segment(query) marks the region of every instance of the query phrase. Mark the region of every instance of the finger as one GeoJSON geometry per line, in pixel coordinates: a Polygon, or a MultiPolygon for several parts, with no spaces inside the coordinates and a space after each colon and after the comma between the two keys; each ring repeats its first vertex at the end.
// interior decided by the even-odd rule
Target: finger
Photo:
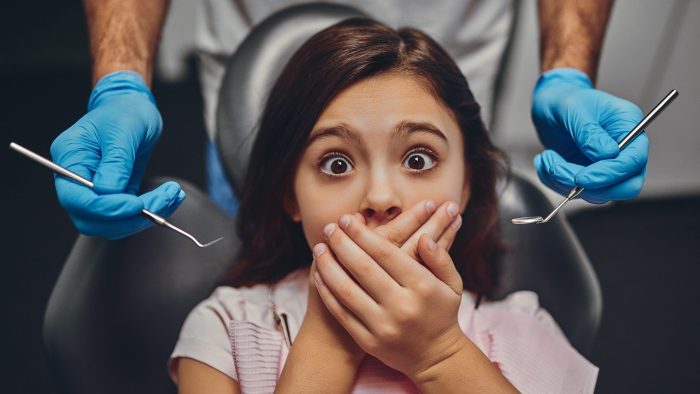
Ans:
{"type": "Polygon", "coordinates": [[[138,197],[143,202],[144,208],[162,217],[167,218],[171,216],[184,200],[186,196],[185,193],[177,182],[171,181],[162,184],[157,188],[138,197]]]}
{"type": "Polygon", "coordinates": [[[619,152],[618,145],[608,132],[601,127],[598,123],[587,114],[580,114],[581,119],[573,124],[572,136],[576,144],[584,155],[593,161],[615,158],[619,152]]]}
{"type": "Polygon", "coordinates": [[[78,215],[86,220],[95,220],[116,221],[138,215],[144,206],[142,201],[137,197],[129,194],[116,194],[98,195],[91,189],[59,175],[55,175],[55,184],[60,204],[65,208],[67,212],[74,215],[78,215]]]}
{"type": "MultiPolygon", "coordinates": [[[[364,225],[366,225],[366,221],[364,217],[365,216],[360,213],[358,212],[359,213],[355,213],[353,216],[364,225]]],[[[375,230],[376,232],[376,229],[375,230]]]]}
{"type": "MultiPolygon", "coordinates": [[[[419,202],[386,224],[375,228],[374,231],[381,235],[387,240],[400,247],[428,220],[434,212],[437,206],[435,202],[431,200],[424,200],[419,202]]],[[[363,224],[367,223],[363,219],[363,224]]]]}
{"type": "Polygon", "coordinates": [[[455,202],[447,201],[440,205],[440,206],[427,222],[421,226],[418,230],[414,232],[411,236],[401,247],[404,252],[418,260],[420,259],[417,250],[418,240],[422,234],[428,234],[433,239],[438,239],[445,231],[449,226],[459,215],[459,207],[455,202]]]}
{"type": "Polygon", "coordinates": [[[75,188],[77,190],[62,194],[61,203],[71,215],[74,223],[79,231],[86,235],[99,235],[109,239],[119,239],[138,232],[152,226],[153,222],[140,214],[144,208],[164,218],[169,218],[185,199],[185,194],[175,182],[167,182],[156,189],[137,197],[129,194],[118,194],[96,195],[92,190],[84,188],[70,181],[66,181],[66,184],[59,187],[75,188]]]}
{"type": "Polygon", "coordinates": [[[341,228],[337,228],[330,237],[330,246],[341,264],[349,269],[354,277],[363,285],[367,284],[368,291],[377,296],[376,300],[381,300],[391,292],[397,290],[399,286],[409,286],[427,273],[425,268],[416,262],[413,258],[372,230],[357,221],[350,215],[343,215],[340,220],[341,228]],[[347,224],[342,223],[344,219],[349,219],[347,224]],[[388,283],[393,286],[387,287],[388,283]]]}
{"type": "MultiPolygon", "coordinates": [[[[93,181],[93,176],[100,159],[99,151],[99,147],[88,138],[86,138],[81,134],[86,132],[80,125],[74,125],[54,140],[50,148],[50,152],[52,161],[70,171],[89,181],[93,181]]],[[[89,188],[81,184],[79,189],[72,189],[69,185],[79,185],[65,177],[54,174],[55,183],[59,198],[68,191],[84,190],[89,188]]]]}
{"type": "Polygon", "coordinates": [[[137,154],[129,181],[127,186],[126,193],[137,194],[140,187],[141,180],[145,171],[147,162],[151,152],[145,149],[142,153],[137,154]]]}
{"type": "Polygon", "coordinates": [[[314,246],[313,251],[316,262],[317,271],[324,283],[338,301],[344,305],[348,310],[362,322],[363,326],[371,328],[369,323],[378,321],[378,318],[381,314],[381,309],[375,300],[370,297],[345,271],[341,266],[334,254],[325,243],[319,243],[314,246]]]}
{"type": "Polygon", "coordinates": [[[450,287],[457,295],[461,296],[463,289],[463,284],[460,276],[448,252],[444,249],[439,247],[426,233],[420,236],[419,245],[419,252],[422,260],[435,276],[450,287]]]}
{"type": "Polygon", "coordinates": [[[648,158],[648,147],[649,143],[647,135],[640,135],[620,152],[620,154],[614,159],[597,161],[582,169],[575,175],[575,183],[587,189],[601,189],[621,182],[624,180],[640,173],[646,166],[648,158]]]}
{"type": "Polygon", "coordinates": [[[122,220],[114,221],[95,219],[85,219],[80,214],[70,215],[73,222],[80,233],[90,236],[100,236],[110,240],[117,240],[132,235],[155,225],[154,222],[142,215],[136,215],[122,220]]]}
{"type": "Polygon", "coordinates": [[[626,200],[637,197],[641,191],[646,174],[646,168],[642,172],[619,183],[605,188],[597,189],[584,189],[584,193],[581,193],[580,198],[592,203],[601,204],[609,201],[626,200]]]}
{"type": "Polygon", "coordinates": [[[126,191],[131,177],[136,155],[130,142],[125,141],[118,139],[112,139],[109,144],[102,144],[101,149],[102,158],[95,172],[94,181],[94,189],[98,194],[119,193],[126,191]]]}
{"type": "Polygon", "coordinates": [[[449,252],[453,242],[455,239],[459,229],[461,228],[462,222],[462,218],[459,214],[448,227],[445,231],[440,237],[436,243],[440,247],[449,252]]]}
{"type": "Polygon", "coordinates": [[[634,129],[642,119],[644,115],[640,108],[635,104],[627,100],[602,92],[608,97],[608,101],[601,125],[611,137],[615,139],[616,144],[620,142],[630,130],[634,129]]]}
{"type": "Polygon", "coordinates": [[[372,335],[365,325],[351,312],[340,303],[329,288],[324,283],[319,273],[316,273],[314,280],[315,286],[323,303],[331,314],[337,320],[360,347],[367,348],[363,344],[369,343],[372,335]]]}
{"type": "Polygon", "coordinates": [[[567,195],[570,190],[576,186],[575,179],[577,173],[584,167],[577,164],[569,163],[561,156],[556,152],[552,150],[546,150],[534,157],[534,162],[539,178],[545,185],[563,195],[567,195]]]}
{"type": "MultiPolygon", "coordinates": [[[[398,284],[383,267],[383,265],[374,259],[352,238],[333,222],[324,228],[324,234],[326,235],[327,243],[339,263],[355,278],[352,282],[357,281],[377,303],[381,303],[388,293],[399,288],[398,284]]],[[[374,237],[381,240],[382,244],[388,252],[393,248],[398,251],[398,248],[357,221],[349,215],[344,215],[340,218],[351,218],[351,223],[345,228],[357,234],[360,226],[374,237]]]]}

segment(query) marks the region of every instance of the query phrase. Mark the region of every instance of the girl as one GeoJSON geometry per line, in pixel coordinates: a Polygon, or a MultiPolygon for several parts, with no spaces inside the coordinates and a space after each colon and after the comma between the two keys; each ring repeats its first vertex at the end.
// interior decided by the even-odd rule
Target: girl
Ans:
{"type": "Polygon", "coordinates": [[[211,296],[189,313],[169,362],[170,373],[182,393],[337,392],[592,392],[599,370],[573,349],[549,314],[538,306],[536,294],[522,290],[501,301],[479,303],[495,289],[497,274],[493,264],[502,249],[496,225],[498,216],[495,183],[502,167],[502,155],[491,143],[466,80],[448,54],[430,38],[416,29],[394,30],[368,19],[350,19],[325,29],[308,40],[291,58],[271,91],[251,155],[237,223],[242,245],[232,270],[211,296]]]}

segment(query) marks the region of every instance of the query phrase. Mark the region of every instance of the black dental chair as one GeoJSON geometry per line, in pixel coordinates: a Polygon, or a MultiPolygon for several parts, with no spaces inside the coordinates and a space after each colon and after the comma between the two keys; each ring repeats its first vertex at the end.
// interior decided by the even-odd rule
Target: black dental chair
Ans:
{"type": "MultiPolygon", "coordinates": [[[[178,180],[187,193],[187,199],[170,220],[205,241],[223,235],[224,240],[207,249],[200,249],[174,232],[156,227],[119,241],[110,241],[95,237],[79,236],[65,264],[49,300],[44,323],[44,339],[54,379],[62,393],[171,393],[177,391],[167,375],[166,362],[177,339],[181,325],[190,310],[211,292],[218,277],[230,264],[239,246],[233,220],[222,211],[202,192],[185,181],[178,180]]],[[[501,197],[501,224],[512,251],[501,262],[502,276],[496,299],[525,288],[537,292],[541,303],[554,317],[574,347],[585,356],[589,354],[597,331],[602,309],[602,298],[597,278],[574,234],[561,214],[544,226],[516,226],[509,223],[510,218],[551,211],[552,206],[538,188],[520,176],[513,175],[505,184],[501,197]]],[[[313,4],[293,7],[275,14],[254,29],[229,62],[221,90],[217,124],[217,146],[235,190],[240,190],[253,140],[251,133],[262,108],[264,98],[280,70],[299,45],[314,33],[342,19],[363,15],[357,10],[339,5],[313,4]]],[[[145,191],[156,186],[166,179],[155,179],[142,185],[145,191]]]]}

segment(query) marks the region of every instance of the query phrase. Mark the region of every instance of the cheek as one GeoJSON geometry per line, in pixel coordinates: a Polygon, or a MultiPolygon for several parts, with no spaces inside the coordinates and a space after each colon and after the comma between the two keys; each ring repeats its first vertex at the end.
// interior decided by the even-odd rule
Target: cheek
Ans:
{"type": "Polygon", "coordinates": [[[306,174],[300,174],[295,184],[295,193],[298,210],[306,240],[311,249],[317,243],[324,241],[323,228],[329,223],[333,222],[337,223],[339,219],[343,214],[352,212],[353,210],[351,203],[353,199],[346,195],[341,198],[335,188],[330,187],[319,184],[306,174]]]}
{"type": "Polygon", "coordinates": [[[422,181],[412,183],[412,188],[413,193],[411,197],[412,203],[406,204],[407,208],[424,199],[432,199],[439,205],[447,201],[453,201],[462,206],[466,205],[466,201],[462,201],[465,183],[465,173],[461,163],[457,163],[449,163],[434,177],[426,179],[422,181]]]}

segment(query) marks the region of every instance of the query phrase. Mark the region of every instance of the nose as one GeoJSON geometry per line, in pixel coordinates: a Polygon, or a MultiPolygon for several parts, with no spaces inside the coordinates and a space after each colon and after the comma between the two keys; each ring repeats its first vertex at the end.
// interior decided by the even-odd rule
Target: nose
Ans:
{"type": "Polygon", "coordinates": [[[402,212],[401,202],[399,195],[396,191],[394,186],[387,176],[383,176],[380,174],[372,177],[368,181],[367,191],[361,204],[360,211],[364,217],[368,227],[373,228],[390,221],[402,212]]]}

